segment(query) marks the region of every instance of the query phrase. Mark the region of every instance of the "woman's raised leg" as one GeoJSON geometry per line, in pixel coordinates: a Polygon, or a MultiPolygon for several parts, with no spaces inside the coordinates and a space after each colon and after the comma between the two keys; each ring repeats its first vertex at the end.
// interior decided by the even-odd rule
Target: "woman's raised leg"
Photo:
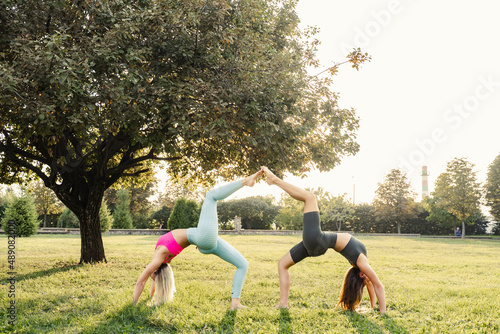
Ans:
{"type": "Polygon", "coordinates": [[[315,195],[310,192],[286,182],[279,178],[275,175],[266,167],[262,166],[261,169],[265,173],[268,185],[276,185],[289,194],[293,198],[300,201],[304,202],[304,213],[314,211],[319,211],[315,195]]]}
{"type": "Polygon", "coordinates": [[[262,170],[241,180],[236,181],[208,191],[206,195],[203,203],[197,228],[192,228],[188,229],[187,234],[188,240],[191,244],[195,244],[202,253],[216,247],[217,243],[218,230],[217,207],[217,201],[224,199],[243,187],[244,186],[253,186],[258,178],[263,174],[262,170]]]}

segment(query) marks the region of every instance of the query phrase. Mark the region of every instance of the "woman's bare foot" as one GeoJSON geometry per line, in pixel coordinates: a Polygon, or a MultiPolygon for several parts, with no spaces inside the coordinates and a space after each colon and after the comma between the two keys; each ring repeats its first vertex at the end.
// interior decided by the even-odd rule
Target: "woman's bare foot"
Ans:
{"type": "Polygon", "coordinates": [[[239,300],[240,299],[232,299],[230,309],[231,311],[239,309],[247,309],[248,307],[241,304],[239,300]]]}
{"type": "Polygon", "coordinates": [[[258,178],[262,176],[263,172],[264,171],[260,170],[259,171],[247,177],[242,180],[242,185],[244,186],[253,187],[255,184],[258,178]]]}
{"type": "Polygon", "coordinates": [[[263,166],[261,166],[261,170],[265,173],[267,179],[267,183],[270,185],[275,184],[278,177],[273,174],[267,167],[263,166]]]}
{"type": "Polygon", "coordinates": [[[283,308],[288,309],[288,305],[284,306],[286,305],[281,305],[281,303],[279,303],[279,304],[274,307],[274,308],[280,310],[278,309],[283,308]]]}

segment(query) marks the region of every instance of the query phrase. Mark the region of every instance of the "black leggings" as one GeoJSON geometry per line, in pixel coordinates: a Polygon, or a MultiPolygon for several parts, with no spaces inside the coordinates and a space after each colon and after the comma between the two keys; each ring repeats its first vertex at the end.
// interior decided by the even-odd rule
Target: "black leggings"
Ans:
{"type": "MultiPolygon", "coordinates": [[[[318,211],[306,212],[303,217],[303,240],[290,250],[290,254],[294,263],[298,263],[305,258],[311,256],[313,257],[322,255],[330,248],[334,249],[337,238],[337,233],[331,232],[325,232],[321,231],[319,213],[318,211]]],[[[340,252],[352,265],[356,265],[357,259],[361,253],[367,254],[364,244],[352,236],[350,240],[344,249],[340,252]]]]}

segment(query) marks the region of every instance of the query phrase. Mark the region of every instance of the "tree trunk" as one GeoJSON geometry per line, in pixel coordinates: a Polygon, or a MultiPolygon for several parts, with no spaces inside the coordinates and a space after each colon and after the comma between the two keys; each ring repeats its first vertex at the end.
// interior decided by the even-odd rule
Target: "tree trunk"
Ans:
{"type": "Polygon", "coordinates": [[[462,220],[462,233],[461,238],[464,239],[465,235],[465,222],[466,221],[462,220]]]}
{"type": "Polygon", "coordinates": [[[83,211],[82,217],[78,217],[80,222],[81,246],[81,255],[80,264],[85,263],[106,262],[105,254],[102,239],[100,220],[99,216],[100,202],[92,203],[83,211]]]}
{"type": "Polygon", "coordinates": [[[401,223],[397,222],[397,226],[398,234],[401,234],[400,224],[401,223]]]}

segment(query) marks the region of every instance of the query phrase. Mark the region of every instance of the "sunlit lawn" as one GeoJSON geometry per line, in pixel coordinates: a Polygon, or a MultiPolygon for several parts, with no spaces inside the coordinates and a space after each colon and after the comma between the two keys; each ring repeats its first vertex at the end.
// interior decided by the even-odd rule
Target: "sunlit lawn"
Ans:
{"type": "MultiPolygon", "coordinates": [[[[78,265],[80,248],[80,236],[38,235],[28,238],[16,239],[16,325],[12,328],[7,326],[8,285],[6,281],[7,265],[7,237],[0,236],[2,285],[0,297],[2,301],[0,332],[33,333],[304,333],[496,333],[500,331],[500,240],[464,240],[358,236],[367,247],[371,264],[385,285],[388,307],[387,316],[382,317],[373,311],[358,313],[347,312],[335,307],[343,275],[348,268],[348,262],[334,251],[329,250],[325,256],[310,258],[291,268],[292,281],[289,311],[275,309],[279,294],[277,260],[299,240],[301,236],[223,236],[249,260],[250,265],[241,300],[250,309],[228,312],[233,267],[214,256],[202,255],[193,247],[188,248],[174,260],[173,265],[176,280],[177,290],[174,302],[157,307],[147,306],[148,284],[137,307],[131,306],[133,288],[140,272],[152,257],[154,246],[158,236],[103,236],[108,263],[97,265],[78,265]]],[[[369,305],[366,293],[361,307],[366,310],[369,305]]]]}

